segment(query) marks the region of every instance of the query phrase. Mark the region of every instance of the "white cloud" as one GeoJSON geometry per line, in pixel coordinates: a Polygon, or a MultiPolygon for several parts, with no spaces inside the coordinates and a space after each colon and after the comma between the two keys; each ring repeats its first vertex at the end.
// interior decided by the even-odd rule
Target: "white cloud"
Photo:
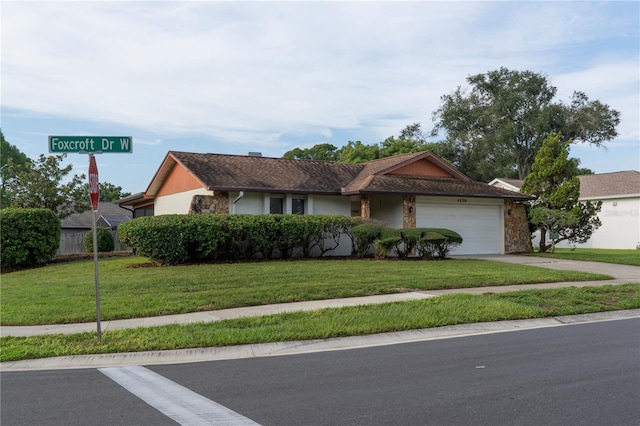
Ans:
{"type": "MultiPolygon", "coordinates": [[[[440,96],[465,83],[466,76],[503,67],[549,73],[561,91],[584,90],[593,99],[602,99],[630,115],[637,112],[637,62],[611,62],[587,67],[576,57],[570,65],[563,62],[572,49],[600,36],[601,31],[625,31],[630,23],[612,21],[609,5],[567,2],[317,2],[310,3],[200,2],[10,2],[3,5],[2,101],[6,107],[117,124],[166,135],[198,135],[235,146],[281,148],[286,135],[330,138],[339,129],[366,127],[362,134],[376,134],[381,140],[414,121],[429,126],[431,114],[438,106],[440,96]],[[617,75],[616,81],[608,81],[605,75],[617,75]]],[[[624,134],[637,136],[638,132],[625,122],[624,134]]]]}

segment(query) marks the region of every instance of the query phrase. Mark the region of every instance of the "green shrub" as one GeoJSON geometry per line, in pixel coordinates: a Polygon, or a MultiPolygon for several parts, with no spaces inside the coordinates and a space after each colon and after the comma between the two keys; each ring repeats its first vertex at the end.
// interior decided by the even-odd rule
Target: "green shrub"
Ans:
{"type": "Polygon", "coordinates": [[[443,259],[462,242],[461,236],[453,231],[441,228],[406,228],[402,229],[384,228],[381,232],[379,238],[375,240],[376,248],[376,256],[382,258],[390,255],[394,255],[400,258],[406,258],[415,252],[418,257],[423,258],[432,259],[436,258],[443,259]]]}
{"type": "MultiPolygon", "coordinates": [[[[96,230],[97,247],[99,252],[110,252],[115,249],[115,245],[114,238],[109,228],[102,227],[98,227],[96,230]]],[[[90,232],[85,233],[83,240],[83,246],[86,252],[93,252],[93,231],[88,231],[90,232]]]]}
{"type": "Polygon", "coordinates": [[[358,257],[364,257],[369,252],[375,241],[381,237],[382,233],[385,228],[381,224],[366,223],[365,223],[352,227],[351,233],[353,237],[353,247],[352,254],[358,257]]]}
{"type": "MultiPolygon", "coordinates": [[[[159,216],[141,217],[118,225],[118,237],[124,244],[134,248],[138,254],[147,257],[164,264],[175,264],[187,262],[189,258],[188,253],[189,249],[198,250],[194,247],[197,241],[198,229],[193,227],[185,226],[185,222],[189,216],[183,215],[163,215],[159,216]],[[193,242],[188,240],[195,235],[193,242]],[[188,233],[182,232],[191,228],[188,233]]],[[[198,249],[203,251],[208,248],[205,246],[198,249]]]]}
{"type": "Polygon", "coordinates": [[[387,229],[378,221],[351,217],[324,215],[288,215],[206,214],[202,215],[167,215],[137,218],[122,224],[118,227],[118,234],[121,242],[135,249],[138,254],[164,264],[174,264],[197,261],[219,260],[288,258],[294,256],[308,257],[315,253],[321,256],[339,246],[341,238],[345,235],[352,241],[352,255],[364,258],[376,242],[376,255],[384,257],[391,252],[401,258],[405,258],[414,253],[423,258],[444,258],[454,248],[462,242],[462,238],[453,231],[442,229],[419,228],[415,229],[387,229]]]}
{"type": "Polygon", "coordinates": [[[449,254],[453,250],[461,244],[463,240],[459,234],[451,230],[442,228],[424,228],[424,234],[418,244],[417,251],[420,256],[432,258],[445,259],[449,254]]]}
{"type": "Polygon", "coordinates": [[[395,251],[398,256],[401,257],[398,253],[397,248],[401,245],[402,241],[402,237],[400,229],[388,228],[383,228],[380,234],[379,238],[374,241],[375,245],[375,253],[376,257],[380,258],[384,258],[388,256],[390,252],[394,252],[395,251]]]}
{"type": "Polygon", "coordinates": [[[8,208],[0,210],[0,230],[1,238],[0,247],[1,251],[0,260],[1,267],[14,267],[31,266],[41,262],[51,260],[56,254],[59,248],[61,229],[60,219],[49,209],[20,209],[8,208]]]}
{"type": "Polygon", "coordinates": [[[434,231],[426,230],[418,241],[416,247],[416,253],[420,258],[424,258],[431,259],[436,258],[439,253],[438,249],[443,242],[444,244],[446,237],[439,233],[434,231]]]}
{"type": "Polygon", "coordinates": [[[324,254],[337,248],[340,243],[341,237],[345,235],[350,239],[351,229],[354,223],[359,223],[360,220],[355,221],[350,217],[335,215],[312,215],[307,217],[307,231],[309,238],[309,254],[314,247],[320,252],[320,256],[324,256],[324,254]]]}
{"type": "Polygon", "coordinates": [[[286,258],[294,256],[310,256],[312,248],[322,254],[337,248],[341,234],[350,231],[352,220],[341,216],[307,215],[309,216],[293,215],[204,214],[206,215],[167,215],[152,217],[141,217],[121,224],[118,228],[118,234],[121,242],[135,249],[137,253],[164,264],[174,264],[194,261],[263,258],[286,258]]]}
{"type": "Polygon", "coordinates": [[[387,256],[390,252],[400,258],[406,258],[413,253],[417,246],[425,231],[421,228],[407,228],[399,229],[385,228],[382,233],[380,239],[376,241],[377,248],[376,251],[377,256],[382,257],[387,256]]]}

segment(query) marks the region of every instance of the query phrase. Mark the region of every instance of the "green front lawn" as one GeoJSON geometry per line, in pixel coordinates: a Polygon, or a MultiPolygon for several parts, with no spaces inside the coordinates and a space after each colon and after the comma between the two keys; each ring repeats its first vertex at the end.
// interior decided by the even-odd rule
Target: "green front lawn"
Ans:
{"type": "MultiPolygon", "coordinates": [[[[167,267],[145,266],[146,259],[141,257],[102,258],[99,263],[102,319],[107,320],[164,315],[256,305],[383,294],[419,290],[491,286],[546,282],[601,280],[612,278],[607,276],[569,271],[560,271],[521,265],[470,259],[438,261],[394,260],[310,260],[188,265],[167,267]]],[[[2,325],[30,325],[95,321],[94,260],[79,260],[31,269],[2,274],[0,278],[0,316],[2,325]]]]}
{"type": "Polygon", "coordinates": [[[538,253],[530,254],[537,256],[582,261],[592,261],[608,263],[629,265],[636,266],[640,266],[640,250],[629,249],[625,250],[609,249],[600,249],[578,248],[574,250],[567,248],[556,248],[555,253],[538,253]]]}
{"type": "Polygon", "coordinates": [[[289,313],[216,322],[120,330],[110,330],[103,333],[101,342],[97,342],[96,333],[26,337],[0,337],[0,361],[9,361],[57,356],[178,349],[330,338],[435,327],[454,324],[535,318],[593,312],[640,308],[640,284],[625,285],[544,290],[527,290],[509,293],[476,295],[456,294],[423,300],[289,313]]]}

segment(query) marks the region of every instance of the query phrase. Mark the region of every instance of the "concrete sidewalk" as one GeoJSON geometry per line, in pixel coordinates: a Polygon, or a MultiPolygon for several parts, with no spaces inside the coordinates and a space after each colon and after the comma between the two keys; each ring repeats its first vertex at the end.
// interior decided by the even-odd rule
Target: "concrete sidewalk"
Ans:
{"type": "MultiPolygon", "coordinates": [[[[550,283],[483,287],[456,289],[436,290],[347,298],[265,305],[163,316],[107,321],[100,322],[102,331],[165,325],[210,322],[243,317],[261,316],[287,312],[316,310],[326,308],[332,308],[422,299],[455,293],[479,294],[490,293],[501,293],[529,289],[545,289],[575,286],[579,287],[640,282],[640,267],[593,262],[583,262],[525,256],[503,255],[489,255],[485,256],[460,256],[454,258],[472,258],[521,264],[553,269],[579,271],[609,275],[615,278],[611,280],[550,283]]],[[[21,337],[51,334],[70,334],[96,331],[96,322],[86,323],[64,324],[33,326],[0,326],[0,336],[14,336],[21,337]]]]}

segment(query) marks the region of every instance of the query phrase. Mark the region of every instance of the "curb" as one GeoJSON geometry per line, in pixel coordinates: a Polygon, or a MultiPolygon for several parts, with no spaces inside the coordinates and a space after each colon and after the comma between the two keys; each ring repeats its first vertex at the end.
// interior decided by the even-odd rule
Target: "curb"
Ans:
{"type": "Polygon", "coordinates": [[[45,370],[80,369],[137,365],[155,365],[174,364],[287,355],[361,348],[433,340],[497,333],[607,321],[634,319],[640,318],[640,309],[628,310],[522,320],[516,320],[454,325],[434,328],[359,336],[326,339],[219,347],[160,351],[68,356],[0,363],[0,372],[11,372],[45,370]]]}

